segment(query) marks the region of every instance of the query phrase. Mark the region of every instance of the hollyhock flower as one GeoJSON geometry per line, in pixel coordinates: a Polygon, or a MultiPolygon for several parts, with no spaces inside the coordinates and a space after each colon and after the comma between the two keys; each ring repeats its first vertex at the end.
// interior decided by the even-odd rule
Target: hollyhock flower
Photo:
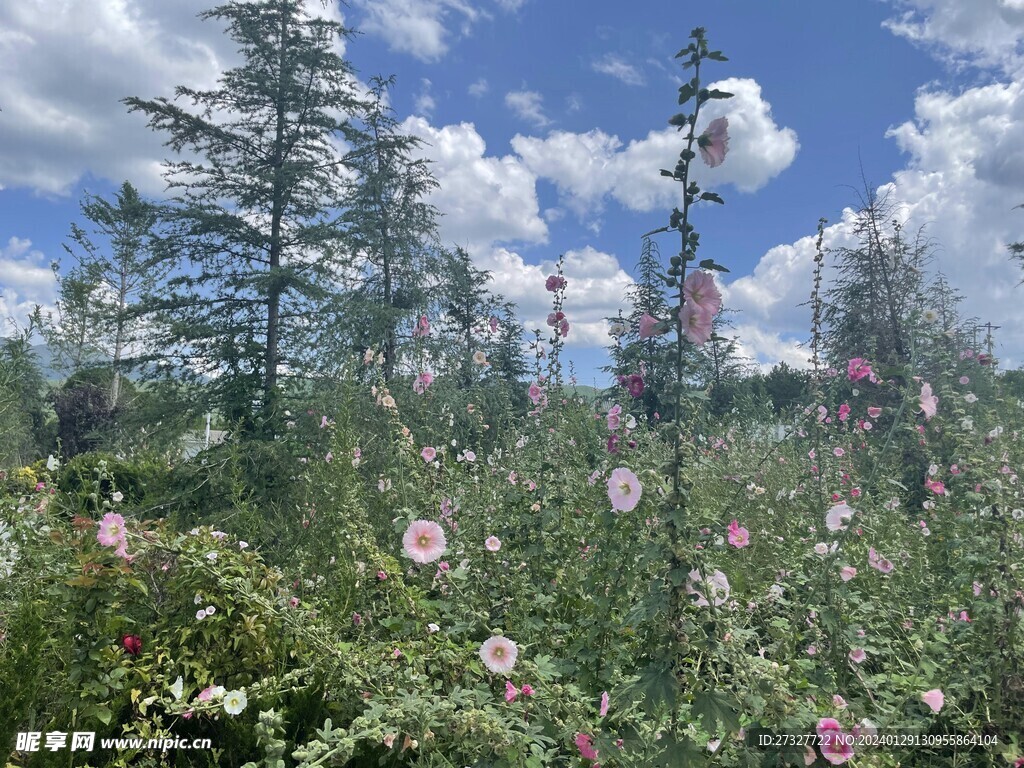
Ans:
{"type": "Polygon", "coordinates": [[[613,509],[626,512],[631,511],[636,507],[642,494],[642,487],[636,475],[626,467],[620,467],[613,470],[607,482],[608,494],[613,509]]]}
{"type": "Polygon", "coordinates": [[[487,639],[480,647],[479,654],[486,668],[494,674],[507,674],[511,672],[516,662],[518,655],[518,648],[514,642],[501,635],[496,635],[487,639]]]}
{"type": "Polygon", "coordinates": [[[122,639],[122,646],[127,653],[132,656],[137,656],[141,653],[142,647],[142,639],[137,635],[124,635],[122,639]]]}
{"type": "Polygon", "coordinates": [[[434,460],[436,457],[437,452],[435,448],[428,446],[423,448],[420,454],[424,461],[428,463],[434,460]]]}
{"type": "Polygon", "coordinates": [[[506,685],[505,700],[508,702],[513,702],[518,696],[520,692],[509,680],[506,680],[506,685]]]}
{"type": "Polygon", "coordinates": [[[173,684],[169,685],[169,689],[171,694],[175,700],[180,700],[183,693],[183,678],[180,674],[173,684]]]}
{"type": "Polygon", "coordinates": [[[859,664],[866,660],[867,656],[865,651],[861,648],[857,648],[850,651],[849,655],[849,659],[854,663],[859,664]]]}
{"type": "Polygon", "coordinates": [[[119,491],[115,491],[111,496],[112,500],[116,503],[120,503],[124,497],[123,493],[119,491]]]}
{"type": "Polygon", "coordinates": [[[522,696],[531,696],[535,694],[535,690],[532,686],[528,684],[524,684],[521,689],[522,696]]]}
{"type": "Polygon", "coordinates": [[[418,563],[429,563],[439,559],[446,549],[447,544],[443,530],[438,524],[432,521],[416,520],[410,524],[403,537],[403,548],[406,555],[418,563]]]}
{"type": "Polygon", "coordinates": [[[428,372],[423,372],[418,375],[414,381],[413,386],[414,391],[418,394],[423,394],[428,387],[432,384],[433,378],[432,374],[428,372]]]}
{"type": "Polygon", "coordinates": [[[598,760],[598,751],[592,748],[593,740],[591,736],[583,733],[578,733],[575,738],[575,744],[579,751],[582,758],[593,761],[598,760]]]}
{"type": "Polygon", "coordinates": [[[944,705],[944,695],[941,689],[933,689],[921,694],[921,700],[936,714],[941,710],[944,705]]]}
{"type": "Polygon", "coordinates": [[[538,404],[543,395],[543,390],[535,383],[531,383],[528,390],[528,396],[534,405],[538,404]]]}
{"type": "Polygon", "coordinates": [[[441,627],[435,623],[430,623],[427,625],[428,633],[433,634],[439,631],[441,627]]]}
{"type": "Polygon", "coordinates": [[[552,312],[548,314],[546,321],[549,327],[554,327],[560,323],[565,318],[565,314],[560,311],[556,312],[552,312]]]}
{"type": "Polygon", "coordinates": [[[482,366],[487,364],[487,360],[486,353],[480,350],[477,350],[472,357],[474,364],[482,366]]]}
{"type": "Polygon", "coordinates": [[[687,594],[696,595],[695,605],[699,607],[709,606],[709,602],[704,593],[695,588],[699,586],[709,594],[717,607],[723,604],[728,600],[730,592],[730,586],[724,573],[716,569],[709,578],[704,578],[698,569],[694,569],[689,574],[689,581],[686,587],[687,594]]]}
{"type": "Polygon", "coordinates": [[[845,455],[845,451],[842,447],[837,447],[833,449],[833,455],[840,458],[845,455]]]}
{"type": "Polygon", "coordinates": [[[933,394],[930,383],[924,383],[919,398],[919,403],[921,411],[925,416],[927,421],[937,413],[938,397],[933,394]]]}
{"type": "Polygon", "coordinates": [[[973,404],[978,400],[977,396],[973,393],[969,393],[964,396],[964,400],[969,404],[973,404]]]}
{"type": "Polygon", "coordinates": [[[685,304],[679,314],[684,334],[689,341],[697,346],[702,345],[709,341],[713,332],[713,315],[705,312],[696,305],[692,304],[685,304]]]}
{"type": "Polygon", "coordinates": [[[545,286],[546,290],[553,293],[565,287],[567,283],[565,277],[558,275],[551,275],[546,279],[545,286]]]}
{"type": "Polygon", "coordinates": [[[887,559],[878,555],[872,546],[869,550],[868,557],[870,566],[883,573],[886,574],[890,573],[894,568],[893,564],[887,559]]]}
{"type": "Polygon", "coordinates": [[[868,417],[874,418],[878,418],[881,414],[883,410],[879,407],[871,406],[867,408],[868,417]]]}
{"type": "Polygon", "coordinates": [[[213,700],[214,698],[218,698],[224,694],[225,690],[222,686],[209,686],[199,693],[197,697],[198,701],[207,702],[213,700]]]}
{"type": "Polygon", "coordinates": [[[737,548],[742,548],[748,546],[750,542],[749,531],[744,527],[739,526],[738,520],[733,519],[728,527],[728,540],[731,545],[737,548]]]}
{"type": "Polygon", "coordinates": [[[926,489],[937,495],[947,495],[948,493],[942,481],[935,480],[931,478],[926,478],[924,484],[926,489]]]}
{"type": "Polygon", "coordinates": [[[838,694],[833,694],[833,705],[840,709],[846,709],[848,705],[846,701],[842,696],[838,694]]]}
{"type": "Polygon", "coordinates": [[[621,423],[621,419],[620,415],[622,410],[620,405],[616,404],[610,408],[606,416],[607,428],[611,431],[615,431],[619,429],[621,423]]]}
{"type": "Polygon", "coordinates": [[[688,275],[683,285],[683,292],[686,303],[692,304],[707,314],[713,316],[721,310],[722,297],[712,275],[701,270],[695,270],[688,275]]]}
{"type": "Polygon", "coordinates": [[[729,140],[728,131],[728,118],[720,117],[711,121],[705,131],[698,138],[698,147],[702,159],[709,167],[714,168],[722,164],[727,153],[729,140]]]}
{"type": "Polygon", "coordinates": [[[845,738],[840,724],[833,718],[822,718],[819,722],[816,729],[821,741],[820,748],[824,759],[831,764],[840,765],[848,761],[853,755],[853,747],[849,740],[845,738]]]}
{"type": "Polygon", "coordinates": [[[639,339],[647,339],[665,332],[657,330],[659,324],[658,320],[645,312],[640,318],[638,324],[639,339]]]}
{"type": "Polygon", "coordinates": [[[97,540],[104,546],[116,546],[126,539],[125,519],[119,514],[113,513],[106,513],[99,524],[99,530],[97,534],[97,540]]]}
{"type": "Polygon", "coordinates": [[[638,374],[631,374],[625,378],[624,385],[631,396],[638,399],[643,393],[645,388],[643,377],[638,374]]]}
{"type": "Polygon", "coordinates": [[[224,708],[227,713],[233,716],[240,714],[244,710],[247,705],[247,697],[244,691],[236,690],[225,693],[223,703],[224,708]]]}
{"type": "Polygon", "coordinates": [[[609,709],[610,701],[609,695],[607,691],[602,692],[600,700],[599,717],[604,718],[607,714],[609,709]]]}
{"type": "Polygon", "coordinates": [[[849,581],[857,575],[857,568],[850,566],[845,566],[841,569],[840,574],[842,581],[847,582],[849,581]]]}
{"type": "Polygon", "coordinates": [[[823,555],[827,554],[828,550],[828,545],[823,542],[818,542],[813,548],[815,553],[819,555],[823,555]]]}
{"type": "Polygon", "coordinates": [[[844,502],[835,505],[829,509],[826,515],[826,526],[828,530],[835,532],[847,528],[843,524],[843,520],[851,520],[856,511],[844,502]]]}
{"type": "Polygon", "coordinates": [[[862,358],[854,358],[849,360],[848,365],[848,379],[852,382],[858,381],[866,377],[873,378],[874,374],[870,365],[862,358]]]}
{"type": "Polygon", "coordinates": [[[844,403],[839,406],[838,413],[838,417],[841,422],[845,422],[848,418],[851,411],[850,405],[844,403]]]}
{"type": "Polygon", "coordinates": [[[613,321],[609,326],[609,335],[616,338],[623,336],[627,329],[626,324],[620,321],[613,321]]]}
{"type": "Polygon", "coordinates": [[[489,327],[492,333],[496,332],[499,324],[499,320],[497,316],[491,315],[489,319],[489,327]]]}
{"type": "Polygon", "coordinates": [[[492,535],[485,540],[485,547],[488,551],[495,552],[499,551],[502,545],[501,541],[497,537],[492,535]]]}
{"type": "Polygon", "coordinates": [[[413,332],[413,337],[424,337],[429,335],[430,331],[430,326],[429,319],[425,315],[420,317],[417,326],[413,332]]]}

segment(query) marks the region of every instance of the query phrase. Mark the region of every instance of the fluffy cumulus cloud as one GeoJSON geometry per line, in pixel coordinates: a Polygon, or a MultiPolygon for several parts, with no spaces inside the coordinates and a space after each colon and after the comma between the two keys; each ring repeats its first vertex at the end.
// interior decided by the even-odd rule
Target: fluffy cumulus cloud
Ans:
{"type": "Polygon", "coordinates": [[[6,335],[16,326],[23,327],[36,305],[42,306],[44,311],[52,310],[57,296],[57,287],[55,277],[44,254],[33,247],[31,241],[11,236],[6,245],[0,246],[0,334],[6,335]]]}
{"type": "MultiPolygon", "coordinates": [[[[0,5],[0,89],[3,118],[0,122],[0,185],[11,188],[23,187],[45,194],[64,194],[87,173],[119,183],[129,178],[146,194],[157,195],[166,187],[161,177],[161,161],[168,156],[162,137],[146,129],[144,117],[128,114],[121,98],[171,96],[177,84],[212,89],[221,71],[239,62],[235,44],[224,34],[222,22],[200,20],[196,15],[210,7],[208,0],[131,0],[94,0],[85,4],[68,0],[24,0],[0,5]]],[[[314,15],[340,20],[336,6],[325,7],[317,0],[306,0],[305,7],[314,15]]]]}
{"type": "Polygon", "coordinates": [[[998,68],[1007,73],[1020,73],[1024,67],[1024,0],[892,0],[899,13],[884,24],[891,31],[931,50],[940,57],[957,66],[967,64],[998,68]]]}
{"type": "MultiPolygon", "coordinates": [[[[571,326],[566,346],[583,347],[602,347],[608,344],[608,325],[604,318],[615,315],[622,304],[624,293],[632,282],[614,255],[586,246],[581,249],[568,251],[564,254],[563,273],[568,282],[564,309],[571,326]]],[[[518,305],[518,313],[527,331],[539,328],[547,333],[546,318],[551,309],[551,294],[544,290],[545,278],[556,270],[554,262],[545,262],[537,265],[527,264],[519,254],[507,248],[497,247],[477,257],[478,266],[491,271],[494,279],[493,289],[518,305]]]]}
{"type": "Polygon", "coordinates": [[[630,86],[644,85],[644,77],[640,70],[620,57],[613,54],[609,54],[592,63],[592,68],[597,72],[611,76],[630,86]]]}
{"type": "Polygon", "coordinates": [[[437,128],[421,117],[410,117],[401,124],[404,131],[423,140],[419,153],[432,162],[431,169],[440,186],[429,198],[442,214],[439,223],[443,240],[463,246],[474,253],[479,253],[497,243],[524,242],[545,243],[548,235],[547,225],[541,216],[536,191],[536,177],[514,156],[487,156],[485,142],[471,123],[460,123],[437,128]]]}
{"type": "Polygon", "coordinates": [[[360,12],[357,19],[359,28],[365,32],[382,38],[392,50],[410,54],[423,61],[435,61],[447,54],[452,34],[468,34],[472,26],[482,15],[481,11],[475,8],[475,4],[461,0],[358,0],[355,4],[360,12]]]}
{"type": "Polygon", "coordinates": [[[505,105],[522,120],[532,123],[538,127],[544,127],[550,124],[551,120],[543,113],[543,96],[536,91],[522,90],[505,93],[505,105]]]}
{"type": "MultiPolygon", "coordinates": [[[[553,131],[545,139],[516,135],[511,143],[523,161],[535,174],[554,183],[568,207],[581,214],[601,205],[608,197],[634,211],[646,212],[679,203],[679,184],[659,175],[659,168],[673,168],[683,145],[680,133],[672,127],[651,132],[644,138],[624,144],[619,137],[596,129],[583,133],[553,131]]],[[[729,184],[745,192],[758,190],[792,163],[799,148],[795,131],[778,126],[772,117],[770,104],[763,98],[760,85],[751,79],[732,78],[714,83],[714,87],[734,93],[733,99],[710,102],[702,112],[702,124],[724,114],[729,120],[730,146],[728,160],[717,169],[709,169],[698,161],[693,165],[696,181],[709,189],[729,184]]]]}

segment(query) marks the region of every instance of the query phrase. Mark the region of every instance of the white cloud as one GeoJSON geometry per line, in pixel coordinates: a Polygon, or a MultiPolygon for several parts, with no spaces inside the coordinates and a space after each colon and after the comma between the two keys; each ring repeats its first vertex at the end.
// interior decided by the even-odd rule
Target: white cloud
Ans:
{"type": "Polygon", "coordinates": [[[495,0],[498,6],[507,11],[513,12],[517,11],[526,4],[527,0],[495,0]]]}
{"type": "MultiPolygon", "coordinates": [[[[650,131],[645,139],[631,141],[624,147],[619,137],[594,129],[583,134],[555,130],[546,139],[516,135],[511,144],[534,173],[555,183],[567,204],[578,213],[589,212],[607,196],[629,209],[644,212],[680,203],[680,184],[659,175],[659,168],[673,168],[683,145],[682,134],[671,128],[650,131]]],[[[779,128],[772,118],[770,104],[762,98],[760,86],[754,80],[733,78],[715,83],[714,87],[734,93],[733,99],[710,102],[704,110],[702,122],[726,114],[729,120],[730,150],[725,163],[717,169],[708,169],[698,161],[692,166],[693,178],[703,186],[714,188],[729,183],[744,191],[755,191],[791,164],[799,147],[795,132],[788,128],[779,128]]]]}
{"type": "Polygon", "coordinates": [[[644,84],[644,78],[641,72],[633,65],[628,63],[620,57],[613,54],[608,54],[602,58],[592,63],[592,68],[597,72],[611,76],[630,86],[639,86],[644,84]]]}
{"type": "Polygon", "coordinates": [[[986,67],[997,67],[1008,73],[1020,72],[1024,65],[1024,2],[1018,0],[891,0],[901,14],[883,23],[889,30],[929,49],[955,66],[970,64],[986,67]]]}
{"type": "MultiPolygon", "coordinates": [[[[568,251],[564,254],[563,273],[567,280],[566,296],[563,309],[570,323],[570,335],[565,339],[568,347],[606,347],[609,341],[606,317],[615,315],[622,304],[625,292],[632,281],[615,256],[598,250],[588,245],[581,249],[568,251]]],[[[491,271],[494,279],[493,289],[518,305],[518,314],[528,332],[538,327],[548,336],[546,317],[552,311],[551,294],[544,290],[545,277],[555,272],[555,261],[546,261],[537,265],[527,264],[519,254],[506,248],[495,248],[479,256],[476,261],[479,267],[491,271]]]]}
{"type": "Polygon", "coordinates": [[[485,78],[481,77],[469,86],[467,90],[470,95],[478,99],[488,92],[489,88],[488,82],[485,78]]]}
{"type": "MultiPolygon", "coordinates": [[[[214,88],[221,71],[240,63],[235,44],[225,35],[222,22],[198,20],[197,14],[211,6],[207,0],[132,0],[93,0],[87,4],[70,0],[24,0],[14,3],[0,3],[0,140],[0,187],[26,187],[44,194],[64,195],[87,173],[118,183],[128,178],[148,196],[164,191],[160,162],[171,153],[161,144],[166,138],[147,129],[141,115],[129,115],[120,100],[131,95],[146,98],[172,96],[175,85],[184,84],[200,89],[214,88]]],[[[335,3],[325,8],[318,0],[305,0],[306,10],[317,16],[341,20],[335,3]]]]}
{"type": "Polygon", "coordinates": [[[408,53],[421,60],[429,62],[439,60],[448,50],[452,26],[459,25],[461,34],[468,34],[472,24],[484,14],[463,0],[358,0],[356,6],[362,10],[358,26],[362,31],[381,37],[393,51],[408,53]]]}
{"type": "Polygon", "coordinates": [[[418,114],[429,118],[436,106],[436,102],[431,93],[432,82],[426,78],[422,78],[421,83],[422,89],[415,101],[415,108],[418,114]]]}
{"type": "Polygon", "coordinates": [[[42,306],[44,311],[53,309],[57,296],[57,284],[49,262],[41,251],[31,248],[31,241],[11,236],[6,245],[0,248],[0,327],[3,335],[8,334],[15,326],[24,327],[36,304],[42,306]]]}
{"type": "Polygon", "coordinates": [[[470,122],[436,128],[420,117],[410,117],[403,122],[402,130],[426,141],[419,154],[432,161],[431,169],[440,186],[429,199],[443,214],[439,221],[442,239],[465,247],[472,252],[480,252],[499,242],[519,242],[542,243],[547,241],[548,228],[540,213],[536,190],[536,177],[514,156],[487,156],[485,142],[470,122]]]}
{"type": "Polygon", "coordinates": [[[523,90],[510,92],[505,95],[505,105],[522,119],[533,123],[540,128],[548,125],[552,122],[544,115],[542,106],[543,98],[539,92],[523,90]]]}

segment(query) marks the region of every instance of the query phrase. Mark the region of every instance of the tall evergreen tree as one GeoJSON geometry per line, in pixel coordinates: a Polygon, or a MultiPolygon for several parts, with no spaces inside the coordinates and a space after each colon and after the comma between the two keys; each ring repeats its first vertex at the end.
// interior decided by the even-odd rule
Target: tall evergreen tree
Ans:
{"type": "Polygon", "coordinates": [[[337,210],[344,200],[351,157],[338,155],[337,141],[362,142],[349,117],[363,107],[348,63],[337,53],[337,43],[351,33],[338,22],[308,15],[300,0],[232,1],[204,13],[201,18],[226,21],[230,37],[238,44],[245,63],[224,73],[214,91],[177,86],[174,100],[126,98],[128,109],[146,114],[152,129],[169,133],[168,146],[177,153],[188,152],[196,157],[167,163],[166,180],[179,194],[167,220],[171,232],[164,242],[167,257],[183,257],[187,263],[170,277],[168,294],[154,305],[184,365],[181,371],[197,381],[209,377],[214,398],[230,415],[251,424],[257,407],[265,420],[275,413],[283,371],[299,375],[310,366],[309,349],[324,315],[319,311],[346,259],[343,228],[337,210]],[[199,108],[188,109],[173,102],[188,101],[199,108]]]}
{"type": "Polygon", "coordinates": [[[444,313],[444,325],[454,341],[452,352],[453,362],[461,386],[468,388],[476,378],[479,367],[473,362],[473,354],[477,351],[485,351],[485,344],[474,334],[486,327],[495,305],[495,298],[485,286],[490,281],[490,272],[476,268],[467,252],[461,248],[443,252],[443,272],[445,283],[443,290],[442,309],[444,313]]]}
{"type": "Polygon", "coordinates": [[[424,198],[438,185],[430,173],[427,161],[413,157],[421,142],[418,138],[402,134],[386,97],[394,79],[377,77],[372,80],[371,97],[363,118],[363,132],[353,140],[352,162],[359,177],[345,201],[347,209],[344,220],[350,225],[353,247],[361,260],[362,283],[347,298],[341,318],[357,346],[375,346],[384,353],[384,379],[389,382],[395,373],[402,339],[399,332],[430,302],[427,294],[428,276],[435,272],[437,244],[436,211],[424,198]]]}

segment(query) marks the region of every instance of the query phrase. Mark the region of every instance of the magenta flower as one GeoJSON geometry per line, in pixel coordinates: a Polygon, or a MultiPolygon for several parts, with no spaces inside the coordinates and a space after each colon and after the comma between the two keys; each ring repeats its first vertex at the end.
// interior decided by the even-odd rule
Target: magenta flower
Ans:
{"type": "Polygon", "coordinates": [[[421,452],[421,456],[425,462],[429,463],[435,459],[437,453],[436,448],[429,446],[423,448],[421,452]]]}
{"type": "Polygon", "coordinates": [[[579,751],[582,758],[593,761],[598,760],[598,752],[593,747],[593,740],[591,736],[583,733],[578,733],[575,738],[575,743],[579,751]]]}
{"type": "Polygon", "coordinates": [[[948,495],[948,492],[942,481],[936,480],[929,477],[925,479],[924,485],[926,489],[937,495],[948,495]]]}
{"type": "Polygon", "coordinates": [[[645,385],[643,378],[640,374],[631,374],[628,376],[622,377],[620,382],[627,390],[630,395],[635,398],[641,397],[644,391],[645,385]]]}
{"type": "Polygon", "coordinates": [[[430,324],[427,316],[421,316],[416,327],[413,332],[413,337],[424,337],[429,335],[430,331],[430,324]]]}
{"type": "Polygon", "coordinates": [[[609,709],[610,701],[608,691],[602,692],[600,701],[599,716],[600,718],[604,718],[607,714],[609,709]]]}
{"type": "Polygon", "coordinates": [[[931,709],[933,713],[938,713],[944,705],[944,695],[941,689],[933,689],[921,694],[921,700],[931,709]]]}
{"type": "Polygon", "coordinates": [[[550,275],[547,279],[545,285],[546,290],[553,293],[565,287],[567,283],[565,278],[559,275],[550,275]]]}
{"type": "Polygon", "coordinates": [[[874,381],[874,374],[870,365],[862,358],[854,358],[848,361],[848,377],[851,382],[855,382],[867,377],[874,381]]]}
{"type": "Polygon", "coordinates": [[[534,695],[535,691],[533,687],[527,683],[522,686],[521,692],[523,696],[530,696],[534,695]]]}
{"type": "Polygon", "coordinates": [[[832,765],[840,765],[848,761],[853,755],[851,740],[846,738],[838,721],[833,718],[822,718],[817,725],[817,733],[821,740],[820,747],[824,759],[832,765]]]}
{"type": "Polygon", "coordinates": [[[695,305],[708,314],[713,316],[720,311],[722,303],[722,296],[715,283],[713,276],[701,270],[696,270],[687,277],[683,285],[683,292],[686,303],[695,305]]]}
{"type": "Polygon", "coordinates": [[[829,509],[826,515],[826,525],[827,529],[834,532],[845,529],[844,520],[851,520],[856,511],[844,502],[835,505],[829,509]]]}
{"type": "Polygon", "coordinates": [[[528,390],[528,395],[533,404],[536,405],[540,402],[543,397],[543,390],[539,387],[537,383],[531,383],[528,390]]]}
{"type": "Polygon", "coordinates": [[[648,313],[644,313],[640,318],[638,322],[639,339],[647,339],[665,332],[658,330],[659,321],[648,313]]]}
{"type": "Polygon", "coordinates": [[[403,548],[406,555],[418,563],[430,563],[440,558],[446,549],[447,544],[443,529],[435,522],[423,520],[416,520],[410,524],[403,537],[403,548]]]}
{"type": "Polygon", "coordinates": [[[684,334],[691,343],[699,346],[709,341],[713,332],[713,315],[702,310],[697,304],[685,303],[679,314],[684,334]]]}
{"type": "Polygon", "coordinates": [[[702,159],[709,167],[714,168],[722,164],[727,153],[729,138],[727,130],[728,126],[728,121],[726,117],[720,117],[711,121],[706,131],[698,137],[698,146],[702,159]]]}
{"type": "Polygon", "coordinates": [[[479,654],[486,668],[494,674],[507,674],[511,672],[516,662],[518,654],[518,648],[514,642],[500,635],[495,635],[487,639],[479,649],[479,654]]]}
{"type": "Polygon", "coordinates": [[[642,494],[642,487],[636,475],[626,467],[620,467],[613,470],[607,482],[608,494],[613,510],[626,511],[632,511],[637,505],[642,494]]]}
{"type": "Polygon", "coordinates": [[[869,406],[867,409],[868,416],[871,418],[877,418],[881,415],[882,411],[881,407],[869,406]]]}
{"type": "Polygon", "coordinates": [[[922,389],[919,398],[920,411],[925,415],[925,419],[928,420],[934,416],[937,412],[938,398],[932,391],[931,385],[927,382],[922,385],[922,389]]]}
{"type": "Polygon", "coordinates": [[[739,526],[738,520],[733,519],[728,528],[728,540],[731,545],[737,548],[742,548],[748,546],[750,542],[749,531],[744,527],[739,526]]]}
{"type": "Polygon", "coordinates": [[[844,403],[839,406],[838,412],[838,417],[841,422],[845,422],[848,418],[851,411],[850,405],[844,403]]]}
{"type": "Polygon", "coordinates": [[[97,534],[97,540],[104,546],[116,546],[122,543],[126,538],[125,520],[120,514],[112,513],[106,513],[99,524],[99,530],[97,534]]]}
{"type": "Polygon", "coordinates": [[[506,685],[505,700],[508,702],[513,702],[518,696],[520,692],[509,680],[506,680],[506,685]]]}

